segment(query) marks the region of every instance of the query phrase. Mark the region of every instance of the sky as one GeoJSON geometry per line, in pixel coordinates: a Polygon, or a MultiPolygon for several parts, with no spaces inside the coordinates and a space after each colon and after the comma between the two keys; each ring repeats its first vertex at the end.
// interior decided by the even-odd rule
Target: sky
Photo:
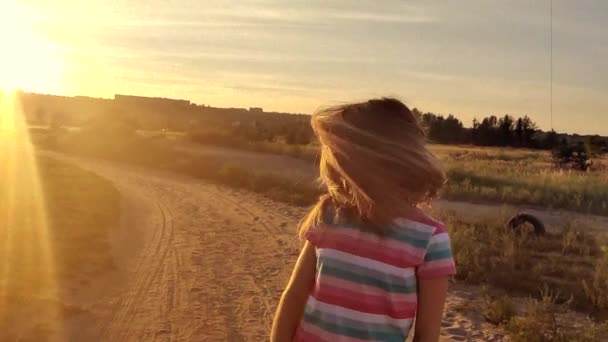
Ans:
{"type": "Polygon", "coordinates": [[[321,106],[382,96],[396,96],[412,107],[445,115],[454,114],[469,127],[473,118],[494,114],[530,115],[544,130],[551,128],[550,61],[553,50],[553,126],[557,131],[608,135],[608,0],[553,0],[553,46],[551,50],[550,0],[372,1],[299,1],[105,0],[0,0],[0,41],[4,46],[0,55],[0,85],[41,93],[113,97],[115,93],[188,99],[196,103],[222,107],[262,107],[268,111],[311,113],[321,106]]]}

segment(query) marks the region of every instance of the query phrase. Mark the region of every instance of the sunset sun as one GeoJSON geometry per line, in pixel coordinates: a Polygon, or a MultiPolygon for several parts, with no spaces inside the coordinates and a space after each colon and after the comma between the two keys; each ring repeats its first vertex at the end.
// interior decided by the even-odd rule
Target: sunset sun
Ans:
{"type": "Polygon", "coordinates": [[[0,55],[0,89],[7,91],[19,89],[46,93],[60,91],[63,65],[57,48],[37,32],[34,23],[34,13],[16,1],[9,0],[0,2],[0,43],[2,47],[0,55]]]}

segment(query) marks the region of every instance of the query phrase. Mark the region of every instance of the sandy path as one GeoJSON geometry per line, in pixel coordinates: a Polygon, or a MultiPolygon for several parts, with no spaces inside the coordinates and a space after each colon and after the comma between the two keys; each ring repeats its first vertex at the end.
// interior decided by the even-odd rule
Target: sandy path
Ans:
{"type": "MultiPolygon", "coordinates": [[[[253,194],[229,189],[179,176],[105,162],[68,159],[112,181],[124,196],[124,214],[122,227],[115,236],[111,237],[114,255],[119,266],[119,275],[100,275],[105,291],[96,291],[94,297],[83,299],[89,311],[87,316],[72,322],[74,331],[90,331],[76,336],[73,340],[133,341],[267,341],[273,312],[297,255],[299,244],[295,238],[294,226],[304,210],[273,202],[253,194]]],[[[444,341],[500,341],[501,335],[488,325],[480,322],[479,317],[465,317],[454,308],[472,297],[457,287],[450,296],[443,328],[444,341]]]]}
{"type": "MultiPolygon", "coordinates": [[[[126,280],[120,292],[108,291],[108,298],[99,298],[99,302],[114,302],[113,311],[93,313],[97,322],[94,333],[100,340],[115,341],[262,341],[266,339],[273,311],[298,250],[293,229],[296,223],[293,209],[244,193],[227,190],[213,185],[133,168],[116,166],[110,163],[77,161],[79,165],[113,181],[124,197],[125,215],[121,232],[112,238],[114,254],[126,280]]],[[[102,305],[91,304],[92,310],[102,305]]]]}

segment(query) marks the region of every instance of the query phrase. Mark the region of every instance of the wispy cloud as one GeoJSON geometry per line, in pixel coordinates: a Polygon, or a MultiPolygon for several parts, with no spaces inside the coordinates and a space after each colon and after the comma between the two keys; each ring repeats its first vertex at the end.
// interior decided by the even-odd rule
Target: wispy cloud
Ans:
{"type": "MultiPolygon", "coordinates": [[[[542,125],[548,116],[549,56],[549,13],[546,1],[489,2],[484,0],[449,2],[397,0],[369,1],[332,0],[261,0],[257,1],[181,0],[114,1],[111,5],[101,0],[80,1],[74,0],[26,0],[36,10],[39,32],[63,48],[65,58],[73,65],[74,89],[93,89],[105,94],[121,89],[158,95],[163,91],[171,92],[165,96],[192,97],[195,101],[220,105],[261,105],[269,109],[308,112],[332,98],[345,99],[385,94],[402,95],[423,109],[456,113],[469,120],[472,115],[493,112],[532,113],[542,125]],[[82,85],[88,79],[92,84],[82,85]]],[[[554,0],[554,76],[556,95],[554,114],[557,119],[589,115],[599,120],[605,117],[608,109],[600,94],[608,93],[608,31],[604,28],[608,1],[586,0],[574,3],[566,0],[554,0]],[[577,103],[578,112],[568,103],[577,103]]],[[[589,127],[577,122],[578,128],[564,124],[564,129],[606,130],[608,125],[589,127]]]]}

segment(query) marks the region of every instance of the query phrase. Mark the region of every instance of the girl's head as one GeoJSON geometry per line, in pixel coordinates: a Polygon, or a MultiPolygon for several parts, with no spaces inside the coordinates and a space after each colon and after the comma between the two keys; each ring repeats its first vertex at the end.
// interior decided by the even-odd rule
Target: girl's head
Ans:
{"type": "Polygon", "coordinates": [[[427,202],[435,197],[446,181],[444,173],[435,157],[426,147],[424,133],[415,115],[400,101],[392,98],[382,98],[359,103],[342,105],[321,110],[312,116],[312,127],[321,144],[320,177],[328,192],[301,223],[300,231],[303,235],[307,229],[321,221],[326,204],[330,201],[338,212],[345,212],[364,222],[372,223],[371,227],[378,226],[406,213],[420,203],[427,202]]]}

